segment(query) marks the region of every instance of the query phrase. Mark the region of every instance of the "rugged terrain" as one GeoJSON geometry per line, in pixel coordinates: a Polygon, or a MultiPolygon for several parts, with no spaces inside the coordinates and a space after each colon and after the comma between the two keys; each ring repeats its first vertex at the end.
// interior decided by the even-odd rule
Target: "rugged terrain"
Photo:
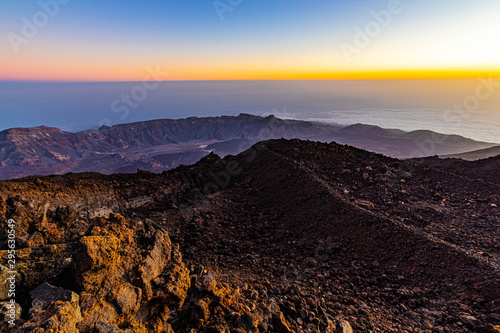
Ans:
{"type": "Polygon", "coordinates": [[[176,119],[165,119],[118,125],[79,133],[68,133],[52,127],[16,128],[0,132],[0,179],[9,179],[32,175],[64,174],[70,172],[133,173],[140,169],[158,173],[182,165],[193,164],[212,151],[221,156],[240,153],[259,141],[270,139],[289,138],[309,139],[326,142],[334,141],[400,158],[419,157],[462,153],[494,146],[494,144],[474,141],[460,136],[445,135],[427,131],[404,132],[397,130],[388,130],[373,126],[359,124],[343,128],[325,124],[279,119],[273,116],[263,117],[242,114],[236,117],[225,116],[219,117],[176,119]]]}
{"type": "MultiPolygon", "coordinates": [[[[143,171],[133,174],[107,175],[88,173],[26,178],[0,182],[0,220],[16,220],[16,253],[18,318],[14,327],[3,324],[4,332],[137,332],[351,332],[391,332],[498,332],[500,328],[500,205],[499,157],[473,162],[436,158],[402,161],[343,145],[284,139],[261,142],[237,156],[220,157],[210,154],[194,165],[181,167],[158,174],[143,171]]],[[[2,222],[1,263],[8,263],[7,224],[2,222]]],[[[8,301],[5,288],[0,290],[1,299],[8,301]]],[[[2,302],[1,309],[5,314],[7,304],[2,302]]],[[[3,279],[8,268],[2,268],[3,279]]]]}

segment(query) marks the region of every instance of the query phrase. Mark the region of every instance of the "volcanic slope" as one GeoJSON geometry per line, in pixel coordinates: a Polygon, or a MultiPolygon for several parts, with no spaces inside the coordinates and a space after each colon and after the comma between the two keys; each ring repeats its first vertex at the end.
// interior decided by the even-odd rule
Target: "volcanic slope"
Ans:
{"type": "MultiPolygon", "coordinates": [[[[143,233],[144,225],[167,231],[172,242],[179,245],[178,249],[192,282],[183,295],[182,302],[170,302],[169,308],[178,307],[164,319],[176,333],[196,329],[201,332],[218,331],[334,332],[345,319],[356,332],[497,332],[494,326],[500,324],[499,184],[485,173],[462,175],[451,160],[440,160],[440,167],[431,167],[432,160],[402,161],[346,146],[295,140],[272,140],[259,143],[243,153],[221,159],[212,153],[193,166],[178,168],[158,175],[145,172],[129,175],[74,174],[62,176],[32,177],[0,183],[3,217],[18,220],[21,251],[29,252],[35,232],[44,238],[41,258],[20,258],[26,276],[32,277],[19,288],[25,295],[39,284],[47,282],[82,294],[82,282],[71,277],[83,274],[77,262],[63,269],[50,255],[42,255],[56,244],[62,253],[60,257],[80,258],[78,242],[96,232],[95,225],[108,225],[101,220],[121,220],[113,212],[124,216],[121,226],[143,233]],[[241,300],[225,308],[212,287],[205,290],[198,284],[213,276],[224,286],[241,292],[241,300]],[[208,293],[211,303],[200,296],[208,293]],[[47,270],[39,267],[44,259],[47,270]],[[57,239],[54,229],[63,235],[57,239]],[[64,226],[67,219],[74,221],[64,226]]],[[[82,332],[97,325],[92,307],[84,302],[82,332]]],[[[110,316],[107,323],[130,329],[134,324],[128,317],[110,316]]],[[[141,309],[150,309],[149,288],[139,285],[143,292],[141,309]]],[[[25,321],[36,314],[26,312],[30,305],[26,300],[23,315],[25,321]]],[[[151,310],[150,321],[161,315],[151,310]]],[[[484,170],[488,161],[479,161],[484,170]]],[[[159,293],[153,284],[153,294],[159,293]]]]}

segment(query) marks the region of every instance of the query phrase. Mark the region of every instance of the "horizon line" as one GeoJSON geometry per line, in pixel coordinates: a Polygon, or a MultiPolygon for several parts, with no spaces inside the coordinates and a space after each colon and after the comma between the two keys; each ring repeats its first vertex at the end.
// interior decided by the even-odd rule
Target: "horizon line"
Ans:
{"type": "MultiPolygon", "coordinates": [[[[211,74],[205,74],[189,76],[179,73],[171,78],[167,78],[163,80],[153,79],[146,82],[194,82],[217,81],[352,81],[381,80],[435,80],[458,79],[471,79],[488,77],[498,79],[500,78],[500,69],[494,68],[458,69],[444,69],[431,68],[427,69],[416,70],[408,69],[397,69],[337,72],[331,71],[326,71],[322,72],[318,71],[307,72],[293,71],[287,73],[281,72],[266,71],[254,74],[245,73],[224,75],[211,74]]],[[[30,78],[0,77],[0,82],[31,82],[64,83],[105,83],[128,82],[144,82],[144,78],[122,75],[115,78],[103,76],[91,76],[87,78],[69,77],[58,77],[56,76],[44,78],[30,78]]]]}
{"type": "Polygon", "coordinates": [[[500,79],[500,74],[483,75],[450,77],[412,77],[404,78],[406,77],[398,78],[391,77],[385,78],[336,78],[305,78],[283,79],[189,79],[167,80],[151,80],[147,81],[141,80],[75,80],[71,79],[67,80],[23,79],[0,79],[0,83],[126,83],[149,82],[163,82],[161,83],[170,82],[225,82],[270,81],[268,82],[275,81],[393,81],[426,80],[465,80],[487,78],[500,79]]]}

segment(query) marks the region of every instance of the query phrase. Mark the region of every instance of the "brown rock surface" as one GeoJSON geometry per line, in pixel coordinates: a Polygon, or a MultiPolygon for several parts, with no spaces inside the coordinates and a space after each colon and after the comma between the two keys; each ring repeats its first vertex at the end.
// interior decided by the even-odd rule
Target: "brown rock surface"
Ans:
{"type": "MultiPolygon", "coordinates": [[[[197,164],[156,175],[143,172],[131,175],[71,174],[0,182],[0,215],[17,221],[17,268],[19,272],[16,300],[24,310],[15,328],[1,326],[4,332],[58,331],[105,332],[332,332],[340,330],[358,332],[469,332],[495,333],[500,321],[500,251],[498,243],[500,229],[498,169],[492,167],[498,160],[479,161],[477,172],[471,172],[471,165],[445,160],[401,161],[345,146],[293,140],[276,140],[262,143],[242,154],[221,159],[211,154],[197,164]],[[37,304],[36,298],[41,289],[52,296],[37,304]]],[[[0,256],[4,263],[7,258],[7,241],[0,237],[0,256]]]]}

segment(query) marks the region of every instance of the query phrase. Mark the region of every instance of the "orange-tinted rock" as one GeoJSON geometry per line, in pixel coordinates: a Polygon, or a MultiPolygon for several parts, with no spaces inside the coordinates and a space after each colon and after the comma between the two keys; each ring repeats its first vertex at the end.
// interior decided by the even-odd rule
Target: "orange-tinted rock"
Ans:
{"type": "Polygon", "coordinates": [[[32,248],[37,247],[44,246],[45,244],[45,239],[41,233],[39,232],[35,232],[29,237],[26,243],[27,246],[32,248]]]}
{"type": "Polygon", "coordinates": [[[158,277],[165,267],[165,266],[170,258],[171,244],[170,239],[167,232],[159,230],[155,234],[154,239],[155,237],[153,249],[146,258],[144,264],[140,269],[141,277],[144,285],[148,285],[150,281],[158,277]]]}
{"type": "Polygon", "coordinates": [[[280,333],[290,333],[291,331],[289,325],[289,324],[284,317],[283,313],[282,312],[278,312],[278,313],[273,314],[273,325],[275,332],[280,333]]]}
{"type": "Polygon", "coordinates": [[[210,299],[206,298],[196,301],[193,307],[191,313],[191,318],[198,327],[203,326],[208,320],[210,316],[210,299]]]}
{"type": "Polygon", "coordinates": [[[343,320],[339,322],[338,321],[336,329],[336,333],[353,333],[353,331],[351,326],[348,321],[343,320]]]}
{"type": "Polygon", "coordinates": [[[119,286],[117,291],[114,291],[116,304],[121,313],[125,315],[137,312],[140,306],[142,297],[142,290],[129,284],[130,283],[126,283],[120,286],[119,286]]]}
{"type": "Polygon", "coordinates": [[[69,302],[57,301],[51,303],[45,307],[31,314],[31,319],[13,332],[16,333],[38,333],[47,332],[70,333],[78,333],[79,331],[76,326],[77,322],[80,320],[79,313],[79,309],[77,309],[69,302]]]}

